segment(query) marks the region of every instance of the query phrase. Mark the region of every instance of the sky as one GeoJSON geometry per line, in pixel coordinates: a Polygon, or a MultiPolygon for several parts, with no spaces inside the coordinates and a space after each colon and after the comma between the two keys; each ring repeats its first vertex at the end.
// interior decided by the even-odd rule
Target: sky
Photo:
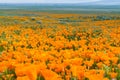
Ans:
{"type": "Polygon", "coordinates": [[[77,3],[90,2],[94,2],[99,1],[101,0],[0,0],[0,3],[77,3]]]}
{"type": "Polygon", "coordinates": [[[110,4],[116,5],[114,4],[120,5],[120,0],[0,0],[0,3],[85,3],[90,4],[88,3],[102,4],[109,4],[112,5],[110,4]]]}

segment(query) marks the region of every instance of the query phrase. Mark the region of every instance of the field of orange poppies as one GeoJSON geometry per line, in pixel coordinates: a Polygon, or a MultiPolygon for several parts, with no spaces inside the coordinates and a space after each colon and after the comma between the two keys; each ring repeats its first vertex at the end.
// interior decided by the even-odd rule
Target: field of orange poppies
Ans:
{"type": "Polygon", "coordinates": [[[37,16],[0,16],[0,80],[120,80],[120,17],[117,15],[105,15],[89,14],[91,15],[85,14],[62,14],[42,13],[38,13],[41,15],[37,16]]]}

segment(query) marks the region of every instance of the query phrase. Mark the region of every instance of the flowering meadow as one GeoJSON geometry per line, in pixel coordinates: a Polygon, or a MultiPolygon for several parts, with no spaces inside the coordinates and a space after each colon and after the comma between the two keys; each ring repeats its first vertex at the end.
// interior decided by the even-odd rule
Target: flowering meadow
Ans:
{"type": "Polygon", "coordinates": [[[120,80],[120,17],[117,15],[113,16],[107,15],[94,15],[74,14],[49,14],[45,13],[38,16],[0,16],[0,80],[120,80]]]}

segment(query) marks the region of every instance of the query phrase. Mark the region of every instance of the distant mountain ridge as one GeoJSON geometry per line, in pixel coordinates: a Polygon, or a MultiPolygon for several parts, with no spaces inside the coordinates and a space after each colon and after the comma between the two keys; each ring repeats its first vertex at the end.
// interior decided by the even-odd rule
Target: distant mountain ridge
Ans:
{"type": "Polygon", "coordinates": [[[15,3],[17,4],[13,3],[15,4],[4,3],[0,3],[0,9],[29,9],[29,8],[33,9],[31,8],[35,9],[39,9],[48,8],[46,9],[53,8],[60,8],[61,9],[66,8],[70,8],[77,9],[75,8],[80,9],[120,9],[120,5],[106,5],[98,4],[100,5],[94,4],[92,3],[88,5],[85,3],[73,3],[75,4],[69,3],[70,4],[66,3],[15,3]]]}

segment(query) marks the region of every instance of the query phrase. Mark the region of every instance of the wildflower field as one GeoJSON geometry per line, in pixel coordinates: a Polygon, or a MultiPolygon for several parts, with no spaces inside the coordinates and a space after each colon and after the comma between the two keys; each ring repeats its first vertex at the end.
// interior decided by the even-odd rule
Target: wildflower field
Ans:
{"type": "MultiPolygon", "coordinates": [[[[103,14],[104,15],[96,14],[67,14],[43,13],[37,12],[39,13],[30,13],[35,15],[26,16],[0,16],[0,80],[120,80],[120,19],[119,15],[115,15],[109,14],[107,15],[103,14]]],[[[27,13],[28,12],[24,12],[24,15],[27,13]]]]}

